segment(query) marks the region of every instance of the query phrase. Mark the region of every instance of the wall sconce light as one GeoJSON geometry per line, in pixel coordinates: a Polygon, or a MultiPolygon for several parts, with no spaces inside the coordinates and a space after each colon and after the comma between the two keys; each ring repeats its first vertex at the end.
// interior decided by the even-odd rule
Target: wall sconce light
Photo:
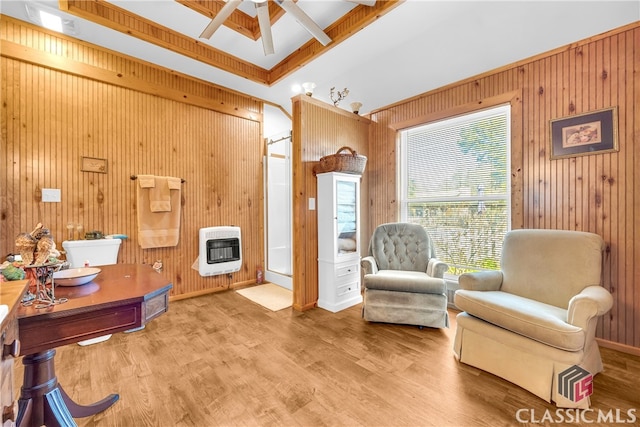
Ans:
{"type": "Polygon", "coordinates": [[[362,103],[360,102],[352,102],[350,105],[353,112],[353,113],[358,114],[361,107],[362,107],[362,103]]]}
{"type": "Polygon", "coordinates": [[[306,95],[308,96],[312,96],[314,88],[316,87],[316,84],[312,82],[304,82],[302,85],[303,88],[306,95]]]}

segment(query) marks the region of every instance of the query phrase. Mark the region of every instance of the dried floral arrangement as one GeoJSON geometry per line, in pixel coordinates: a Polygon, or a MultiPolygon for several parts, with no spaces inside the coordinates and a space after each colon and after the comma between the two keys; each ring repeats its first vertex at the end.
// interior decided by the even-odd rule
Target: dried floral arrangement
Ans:
{"type": "Polygon", "coordinates": [[[340,101],[344,99],[348,96],[349,92],[347,88],[344,88],[343,90],[336,93],[335,91],[335,87],[330,88],[330,97],[336,107],[337,107],[340,101]]]}

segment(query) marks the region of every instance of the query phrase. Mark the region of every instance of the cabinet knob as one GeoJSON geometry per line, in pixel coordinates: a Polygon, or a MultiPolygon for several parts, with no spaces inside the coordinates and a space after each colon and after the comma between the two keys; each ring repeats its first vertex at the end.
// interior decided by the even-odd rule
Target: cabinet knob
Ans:
{"type": "Polygon", "coordinates": [[[10,344],[6,344],[3,346],[3,350],[2,355],[3,358],[7,356],[18,357],[20,353],[20,341],[17,339],[10,344]]]}

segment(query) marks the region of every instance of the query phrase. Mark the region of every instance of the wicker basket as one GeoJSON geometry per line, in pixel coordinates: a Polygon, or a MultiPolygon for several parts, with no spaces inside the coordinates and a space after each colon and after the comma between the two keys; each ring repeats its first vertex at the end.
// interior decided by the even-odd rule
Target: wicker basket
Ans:
{"type": "Polygon", "coordinates": [[[361,175],[364,171],[367,160],[367,156],[358,155],[352,148],[345,146],[339,149],[336,154],[328,155],[321,158],[319,164],[316,165],[313,170],[314,174],[329,172],[340,172],[361,175]],[[350,153],[341,153],[348,150],[350,153]]]}

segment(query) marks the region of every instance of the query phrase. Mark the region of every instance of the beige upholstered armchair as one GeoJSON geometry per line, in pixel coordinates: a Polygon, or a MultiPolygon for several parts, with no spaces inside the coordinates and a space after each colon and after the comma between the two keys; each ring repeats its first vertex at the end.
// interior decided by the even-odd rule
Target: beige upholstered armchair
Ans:
{"type": "Polygon", "coordinates": [[[436,259],[433,243],[422,225],[405,223],[389,223],[378,226],[374,232],[369,245],[369,255],[361,259],[361,264],[364,274],[364,287],[363,316],[366,321],[406,324],[439,328],[448,327],[448,319],[446,289],[443,274],[449,268],[446,264],[436,259]]]}
{"type": "Polygon", "coordinates": [[[595,334],[598,318],[610,310],[613,300],[609,292],[601,286],[602,254],[605,246],[601,236],[587,232],[552,230],[515,230],[507,233],[504,240],[499,271],[489,271],[463,274],[459,279],[460,289],[455,292],[455,305],[464,312],[458,314],[454,351],[460,361],[492,373],[520,386],[548,402],[554,401],[558,407],[577,408],[588,408],[590,404],[591,378],[603,369],[595,334]]]}

